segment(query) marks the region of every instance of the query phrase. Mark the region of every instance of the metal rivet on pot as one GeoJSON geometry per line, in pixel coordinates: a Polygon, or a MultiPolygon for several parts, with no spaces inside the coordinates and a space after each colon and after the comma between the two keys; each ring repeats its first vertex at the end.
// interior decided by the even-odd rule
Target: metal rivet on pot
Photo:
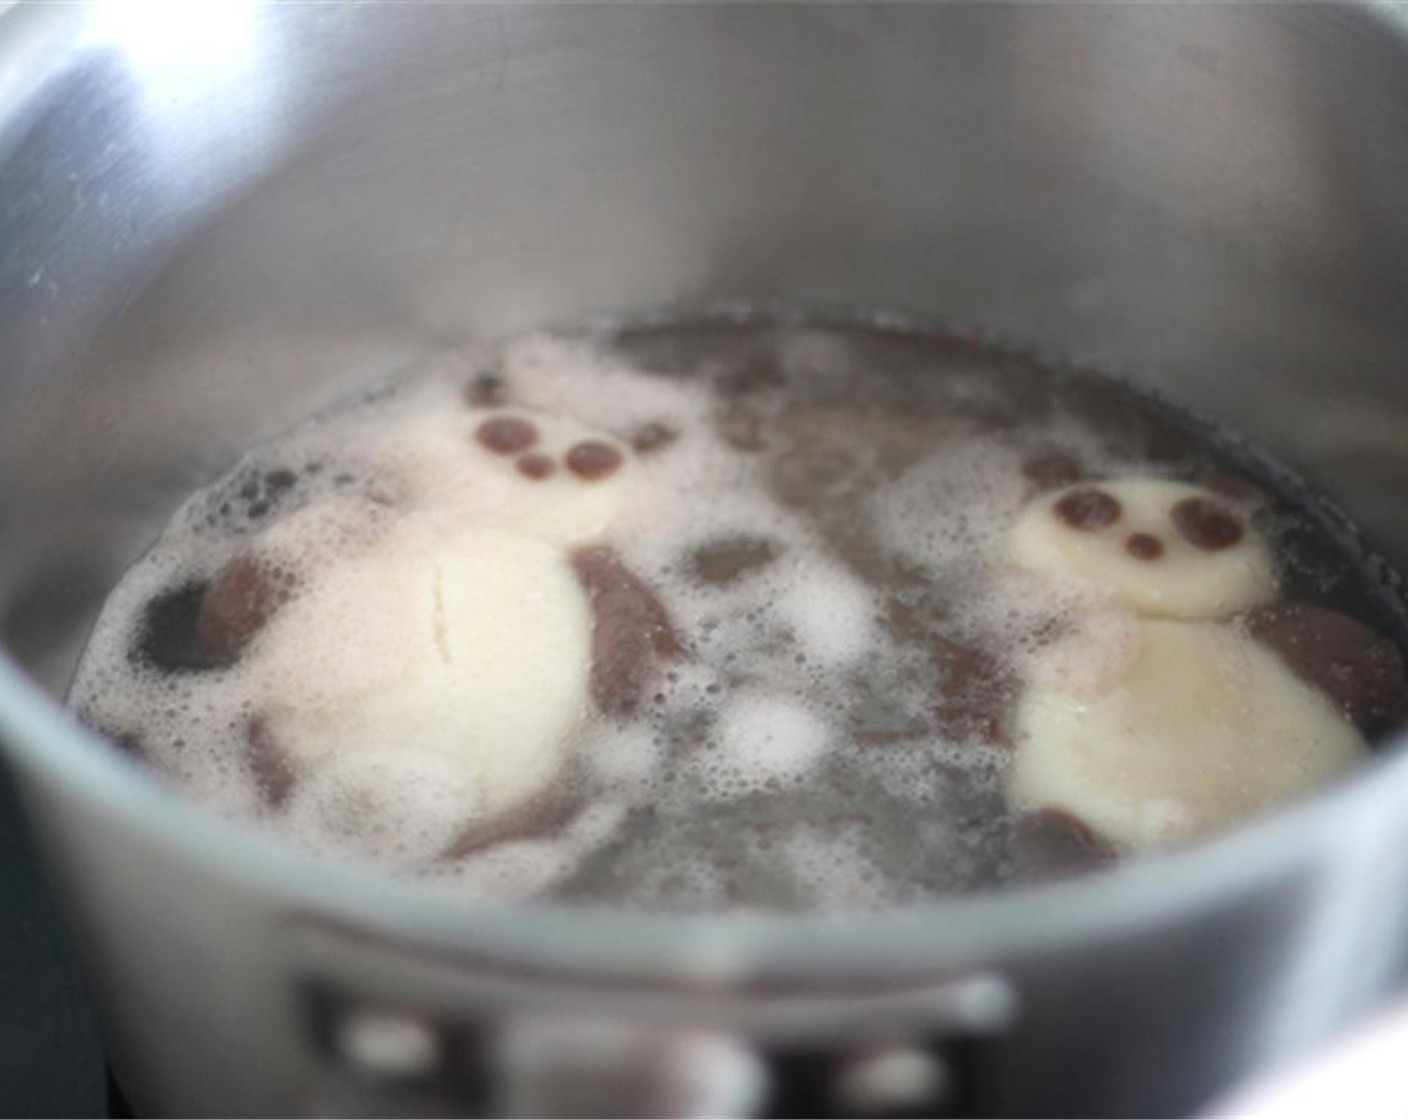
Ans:
{"type": "Polygon", "coordinates": [[[440,1047],[437,1035],[429,1024],[410,1015],[386,1009],[361,1009],[352,1012],[338,1025],[336,1036],[336,1049],[345,1062],[362,1073],[381,1078],[411,1079],[434,1073],[440,1063],[440,1047]]]}
{"type": "Polygon", "coordinates": [[[946,1064],[937,1055],[917,1047],[900,1045],[861,1053],[848,1060],[838,1072],[834,1086],[835,1102],[848,1115],[882,1115],[929,1110],[941,1104],[952,1088],[952,1079],[946,1064]]]}

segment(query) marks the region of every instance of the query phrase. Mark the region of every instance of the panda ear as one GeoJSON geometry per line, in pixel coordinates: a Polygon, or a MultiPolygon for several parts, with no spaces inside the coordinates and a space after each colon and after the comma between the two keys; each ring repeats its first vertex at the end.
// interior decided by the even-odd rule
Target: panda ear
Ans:
{"type": "Polygon", "coordinates": [[[1277,595],[1276,567],[1268,544],[1247,513],[1212,490],[1146,475],[1079,483],[1033,499],[1016,517],[1008,536],[1009,558],[1018,565],[1060,583],[1091,590],[1146,617],[1215,621],[1272,601],[1277,595]]]}

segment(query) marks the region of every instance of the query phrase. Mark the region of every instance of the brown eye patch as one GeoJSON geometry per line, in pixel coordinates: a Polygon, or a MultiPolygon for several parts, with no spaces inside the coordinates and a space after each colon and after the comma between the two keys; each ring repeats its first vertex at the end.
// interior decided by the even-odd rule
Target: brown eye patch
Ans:
{"type": "Polygon", "coordinates": [[[1244,535],[1243,525],[1236,515],[1219,502],[1198,497],[1191,497],[1178,502],[1170,512],[1170,519],[1178,533],[1194,547],[1206,551],[1219,551],[1233,546],[1240,542],[1244,535]]]}
{"type": "Polygon", "coordinates": [[[1084,531],[1091,531],[1113,525],[1123,513],[1119,501],[1106,491],[1093,487],[1082,487],[1071,491],[1055,503],[1052,510],[1057,518],[1071,528],[1084,531]]]}
{"type": "Polygon", "coordinates": [[[564,460],[567,467],[573,474],[590,481],[606,477],[615,472],[622,465],[624,458],[621,452],[615,447],[602,441],[587,440],[574,445],[568,452],[564,460]]]}
{"type": "Polygon", "coordinates": [[[528,449],[536,443],[539,437],[537,428],[528,421],[514,417],[496,417],[485,421],[477,428],[476,437],[483,446],[495,454],[510,455],[528,449]]]}

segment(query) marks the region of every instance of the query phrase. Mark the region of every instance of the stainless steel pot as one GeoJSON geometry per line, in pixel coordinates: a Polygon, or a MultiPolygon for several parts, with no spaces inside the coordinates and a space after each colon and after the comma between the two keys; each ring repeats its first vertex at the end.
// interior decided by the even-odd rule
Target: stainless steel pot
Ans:
{"type": "Polygon", "coordinates": [[[935,310],[1149,377],[1258,437],[1327,487],[1399,563],[1408,562],[1408,205],[1408,46],[1392,13],[1300,6],[492,6],[362,7],[217,3],[18,8],[0,23],[0,634],[0,727],[102,1008],[119,1076],[142,1111],[264,1113],[309,1111],[775,1111],[1181,1112],[1258,1063],[1295,1056],[1401,983],[1408,956],[1408,757],[1394,756],[1319,799],[1195,851],[1065,885],[850,920],[632,917],[470,901],[316,862],[186,805],[89,740],[54,703],[102,594],[186,489],[230,462],[240,447],[361,378],[441,343],[593,310],[732,297],[935,310]]]}

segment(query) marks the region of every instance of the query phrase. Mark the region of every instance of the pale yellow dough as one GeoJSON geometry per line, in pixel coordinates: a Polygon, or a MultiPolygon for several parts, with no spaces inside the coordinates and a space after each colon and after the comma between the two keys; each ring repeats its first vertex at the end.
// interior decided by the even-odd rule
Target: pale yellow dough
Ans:
{"type": "Polygon", "coordinates": [[[605,541],[627,510],[640,487],[634,454],[610,435],[565,418],[519,409],[506,408],[419,415],[383,431],[384,457],[410,505],[455,510],[464,521],[508,530],[569,549],[605,541]],[[533,424],[539,439],[524,452],[505,456],[486,449],[474,435],[481,424],[494,417],[516,417],[533,424]],[[622,465],[607,477],[589,480],[578,477],[564,465],[570,448],[585,441],[605,442],[621,453],[622,465]],[[547,455],[554,465],[553,473],[545,479],[528,478],[516,466],[523,454],[547,455]]]}
{"type": "Polygon", "coordinates": [[[303,771],[311,770],[335,752],[383,751],[402,747],[454,760],[465,768],[479,792],[479,810],[492,815],[545,788],[562,769],[574,728],[587,712],[592,622],[589,605],[564,552],[540,539],[498,527],[466,526],[454,512],[409,514],[396,520],[375,544],[333,561],[312,584],[274,617],[251,652],[250,671],[256,673],[271,740],[303,771]]]}
{"type": "Polygon", "coordinates": [[[1048,649],[1034,678],[1019,703],[1010,797],[1018,810],[1054,807],[1070,811],[1108,839],[1133,848],[1178,844],[1217,832],[1255,812],[1306,793],[1362,759],[1367,749],[1359,733],[1324,697],[1301,682],[1272,652],[1229,625],[1125,619],[1105,638],[1084,631],[1048,649]],[[1099,652],[1099,670],[1093,669],[1092,652],[1099,652]]]}
{"type": "Polygon", "coordinates": [[[1115,524],[1092,530],[1071,528],[1053,513],[1053,507],[1074,487],[1033,500],[1015,519],[1008,536],[1009,555],[1017,565],[1073,587],[1105,596],[1147,616],[1189,619],[1225,619],[1245,609],[1271,602],[1277,595],[1277,579],[1271,551],[1261,534],[1248,524],[1240,542],[1220,551],[1202,551],[1183,539],[1169,518],[1175,504],[1189,497],[1216,498],[1209,491],[1184,483],[1148,477],[1133,477],[1089,484],[1115,497],[1123,511],[1115,524]],[[1163,548],[1163,554],[1153,561],[1133,557],[1125,546],[1130,536],[1138,532],[1156,536],[1163,548]]]}

